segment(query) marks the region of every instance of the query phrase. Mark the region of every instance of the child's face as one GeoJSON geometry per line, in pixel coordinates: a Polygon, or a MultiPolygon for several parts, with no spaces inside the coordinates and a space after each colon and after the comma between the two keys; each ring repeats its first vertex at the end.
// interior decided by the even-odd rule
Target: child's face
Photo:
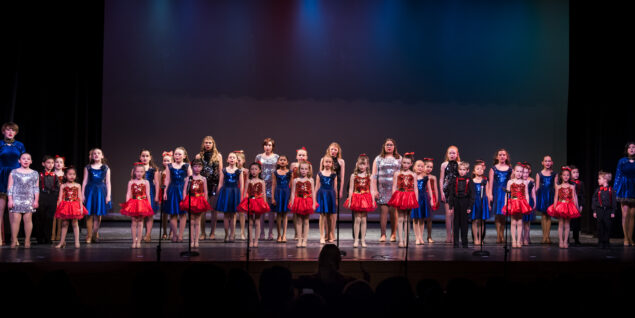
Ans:
{"type": "Polygon", "coordinates": [[[204,146],[205,151],[211,151],[213,148],[214,144],[213,140],[209,139],[205,139],[203,143],[203,148],[204,146]]]}
{"type": "Polygon", "coordinates": [[[514,170],[514,174],[516,179],[522,179],[523,176],[524,168],[520,166],[516,166],[514,170]]]}
{"type": "Polygon", "coordinates": [[[172,157],[168,156],[164,156],[162,162],[165,167],[167,167],[172,161],[172,157]]]}
{"type": "Polygon", "coordinates": [[[65,165],[64,160],[63,158],[56,158],[54,162],[54,166],[55,170],[61,170],[63,169],[65,165]]]}
{"type": "Polygon", "coordinates": [[[199,175],[201,172],[203,167],[201,165],[197,164],[192,166],[192,170],[195,175],[199,175]]]}
{"type": "Polygon", "coordinates": [[[288,166],[288,159],[284,156],[280,156],[277,163],[280,167],[284,167],[288,166]]]}
{"type": "Polygon", "coordinates": [[[448,159],[452,161],[457,159],[458,155],[458,152],[456,148],[453,147],[448,149],[447,154],[448,159]]]}
{"type": "Polygon", "coordinates": [[[402,170],[407,170],[411,168],[412,164],[412,161],[413,160],[404,158],[402,161],[402,170]]]}
{"type": "Polygon", "coordinates": [[[101,150],[99,149],[94,149],[92,153],[91,159],[96,162],[101,162],[101,161],[103,158],[103,154],[101,150]]]}
{"type": "Polygon", "coordinates": [[[508,157],[508,155],[506,151],[505,151],[502,150],[497,153],[497,159],[499,164],[505,163],[507,161],[508,157]]]}
{"type": "Polygon", "coordinates": [[[606,187],[608,184],[608,180],[603,176],[599,176],[598,179],[598,183],[601,187],[602,186],[606,187]]]}
{"type": "Polygon", "coordinates": [[[244,157],[240,156],[237,155],[237,157],[236,161],[238,166],[243,167],[244,165],[244,161],[245,161],[244,157]]]}
{"type": "Polygon", "coordinates": [[[250,173],[252,177],[256,177],[260,175],[261,169],[256,165],[252,165],[250,168],[250,173]]]}
{"type": "Polygon", "coordinates": [[[421,161],[417,161],[414,166],[414,171],[418,174],[420,174],[424,172],[425,168],[425,166],[423,162],[421,161]]]}
{"type": "Polygon", "coordinates": [[[237,158],[235,153],[230,153],[227,158],[227,163],[230,165],[235,165],[237,161],[237,158]]]}
{"type": "Polygon", "coordinates": [[[394,151],[395,146],[393,142],[389,140],[384,145],[384,147],[385,153],[392,154],[394,151]]]}
{"type": "Polygon", "coordinates": [[[150,160],[151,160],[151,156],[149,152],[147,151],[143,151],[140,155],[140,162],[141,162],[145,165],[149,164],[150,160]]]}
{"type": "Polygon", "coordinates": [[[572,169],[571,174],[572,181],[573,180],[578,180],[579,178],[579,170],[577,169],[572,169]]]}
{"type": "Polygon", "coordinates": [[[467,173],[468,169],[464,167],[459,167],[458,170],[460,176],[465,176],[467,173]]]}
{"type": "Polygon", "coordinates": [[[135,179],[139,180],[143,179],[145,172],[144,166],[138,165],[136,167],[135,165],[134,176],[135,174],[135,179]]]}
{"type": "Polygon", "coordinates": [[[308,159],[308,155],[306,151],[304,150],[299,150],[297,153],[296,158],[299,162],[304,161],[306,161],[308,159]]]}
{"type": "Polygon", "coordinates": [[[568,182],[570,180],[571,176],[570,172],[567,170],[565,170],[561,172],[561,175],[563,182],[568,182]]]}
{"type": "Polygon", "coordinates": [[[527,180],[529,176],[529,169],[525,168],[524,167],[523,172],[522,179],[525,180],[527,180]]]}
{"type": "Polygon", "coordinates": [[[54,168],[55,164],[55,161],[52,159],[47,159],[46,161],[42,163],[42,164],[46,170],[46,171],[50,171],[54,168]]]}
{"type": "Polygon", "coordinates": [[[333,160],[331,158],[325,157],[323,161],[323,167],[326,169],[331,169],[333,165],[333,160]]]}
{"type": "Polygon", "coordinates": [[[331,157],[337,157],[338,153],[339,153],[339,149],[336,146],[332,145],[329,148],[329,153],[331,157]]]}
{"type": "Polygon", "coordinates": [[[180,149],[178,149],[174,151],[174,159],[176,163],[181,163],[184,159],[184,152],[180,149]]]}
{"type": "Polygon", "coordinates": [[[8,127],[3,130],[3,134],[6,139],[13,139],[17,133],[16,132],[13,128],[10,128],[8,127]]]}
{"type": "Polygon", "coordinates": [[[299,168],[300,174],[303,177],[307,177],[307,176],[309,172],[309,166],[306,164],[301,164],[299,168]]]}
{"type": "Polygon", "coordinates": [[[362,162],[359,162],[358,166],[360,171],[366,171],[368,167],[368,161],[364,160],[360,161],[362,162]]]}
{"type": "Polygon", "coordinates": [[[432,162],[429,162],[425,163],[424,167],[426,168],[424,169],[426,174],[430,174],[432,172],[433,168],[433,166],[432,162]]]}
{"type": "Polygon", "coordinates": [[[627,151],[628,155],[632,157],[633,156],[635,156],[635,144],[630,144],[627,149],[627,151]]]}
{"type": "Polygon", "coordinates": [[[76,171],[73,169],[69,170],[68,170],[65,176],[68,181],[70,182],[74,182],[76,178],[76,171]]]}
{"type": "Polygon", "coordinates": [[[270,154],[273,150],[273,144],[271,142],[267,142],[263,147],[264,148],[264,152],[268,154],[270,154]]]}
{"type": "Polygon", "coordinates": [[[32,161],[31,156],[28,154],[24,154],[20,157],[19,162],[22,168],[27,168],[31,165],[32,161]]]}
{"type": "Polygon", "coordinates": [[[549,156],[545,156],[543,159],[542,163],[544,168],[549,169],[552,167],[553,163],[552,158],[549,156]]]}
{"type": "Polygon", "coordinates": [[[477,176],[482,176],[484,171],[484,165],[480,164],[478,164],[474,166],[474,174],[477,176]]]}

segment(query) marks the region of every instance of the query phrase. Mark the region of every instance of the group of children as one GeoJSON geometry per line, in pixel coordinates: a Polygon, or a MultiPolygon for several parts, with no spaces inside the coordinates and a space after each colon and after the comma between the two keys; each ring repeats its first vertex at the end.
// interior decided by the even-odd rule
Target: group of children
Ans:
{"type": "MultiPolygon", "coordinates": [[[[434,159],[414,160],[414,153],[398,154],[393,140],[388,139],[375,161],[371,173],[369,156],[360,154],[348,182],[348,189],[344,206],[353,212],[353,247],[366,247],[367,214],[382,205],[397,212],[394,219],[393,236],[399,247],[406,247],[409,218],[412,222],[416,245],[434,242],[431,237],[431,215],[441,202],[446,204],[447,241],[458,247],[468,247],[468,223],[470,219],[474,246],[483,244],[485,232],[484,221],[495,215],[498,243],[503,242],[506,216],[511,218],[512,248],[519,248],[530,243],[529,229],[537,211],[542,213],[543,243],[549,243],[551,218],[559,218],[558,235],[560,248],[567,248],[570,229],[582,210],[584,199],[578,169],[573,166],[565,166],[555,173],[550,155],[543,158],[541,171],[531,178],[531,165],[525,162],[511,165],[508,152],[502,148],[497,152],[487,178],[485,161],[478,160],[472,165],[460,159],[458,148],[451,145],[441,166],[441,192],[437,186],[437,179],[432,173],[434,159]],[[394,161],[384,165],[386,157],[394,161]],[[429,234],[424,241],[424,228],[429,234]],[[382,180],[392,182],[386,187],[382,180]]],[[[249,246],[256,247],[264,232],[261,226],[263,215],[270,213],[270,240],[275,215],[278,232],[277,242],[285,243],[288,213],[292,213],[298,247],[306,247],[309,229],[309,215],[319,213],[320,243],[333,242],[337,207],[343,197],[344,163],[339,145],[333,142],[320,160],[318,173],[314,176],[306,148],[297,149],[296,162],[290,163],[286,156],[272,153],[276,143],[268,137],[263,144],[265,152],[246,168],[244,153],[238,150],[228,154],[225,168],[212,137],[204,137],[200,152],[190,164],[185,148],[180,147],[162,154],[163,170],[154,165],[150,150],[142,149],[138,161],[132,165],[131,178],[127,185],[126,202],[121,205],[121,214],[131,217],[132,248],[139,248],[142,241],[149,241],[154,215],[160,208],[169,219],[170,237],[174,242],[182,242],[188,211],[192,219],[191,247],[199,247],[200,238],[205,239],[205,214],[212,211],[212,239],[217,212],[224,213],[225,242],[234,242],[237,212],[243,225],[245,216],[248,220],[249,246]]],[[[18,246],[17,233],[23,216],[26,238],[24,247],[29,247],[32,228],[31,213],[37,210],[46,215],[54,215],[56,223],[61,223],[58,248],[64,248],[68,225],[72,223],[76,247],[80,247],[78,220],[87,216],[87,243],[99,240],[100,218],[112,209],[110,171],[102,150],[95,148],[89,152],[89,163],[84,169],[82,185],[76,182],[77,172],[74,167],[65,167],[64,157],[45,156],[42,161],[44,170],[39,174],[30,168],[32,156],[22,150],[18,158],[19,167],[10,172],[7,188],[8,206],[11,213],[12,247],[18,246]]],[[[607,248],[611,220],[617,208],[616,192],[608,185],[612,174],[600,171],[598,178],[599,187],[592,197],[593,216],[598,219],[598,233],[600,245],[607,248]]],[[[57,230],[53,224],[51,237],[55,238],[57,230]]],[[[244,238],[244,224],[240,235],[244,238]]]]}

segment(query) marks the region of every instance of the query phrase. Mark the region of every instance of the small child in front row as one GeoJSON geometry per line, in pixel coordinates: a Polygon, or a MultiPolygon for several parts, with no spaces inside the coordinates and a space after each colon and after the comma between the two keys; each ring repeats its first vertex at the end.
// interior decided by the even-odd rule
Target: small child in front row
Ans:
{"type": "Polygon", "coordinates": [[[258,243],[261,224],[260,220],[260,216],[270,211],[270,208],[266,201],[266,184],[261,175],[262,169],[261,163],[254,162],[249,165],[249,178],[243,194],[243,198],[238,207],[238,211],[243,212],[247,214],[248,220],[249,247],[258,247],[258,243]]]}
{"type": "Polygon", "coordinates": [[[416,180],[417,184],[418,198],[418,207],[411,210],[411,217],[413,221],[413,227],[415,234],[416,245],[424,245],[423,234],[425,225],[424,221],[432,215],[432,207],[430,199],[432,196],[429,185],[429,177],[425,170],[425,163],[421,160],[417,160],[414,165],[414,171],[417,175],[416,180]]]}
{"type": "Polygon", "coordinates": [[[489,203],[489,198],[486,191],[488,179],[483,175],[486,168],[485,162],[481,160],[476,160],[474,165],[473,172],[472,183],[475,197],[474,204],[472,207],[472,229],[474,244],[475,246],[479,246],[483,244],[484,238],[483,238],[485,222],[490,216],[489,203]]]}
{"type": "Polygon", "coordinates": [[[77,175],[76,169],[73,167],[68,167],[65,172],[65,176],[66,182],[62,184],[60,188],[55,216],[61,223],[60,236],[60,242],[54,247],[61,248],[67,246],[65,241],[69,223],[69,220],[72,220],[73,229],[75,240],[75,247],[80,248],[79,234],[80,236],[78,221],[89,213],[83,204],[83,192],[80,184],[75,182],[77,175]]]}
{"type": "Polygon", "coordinates": [[[338,186],[337,180],[337,176],[333,169],[333,160],[331,156],[327,155],[322,158],[321,163],[321,169],[315,177],[316,191],[316,200],[318,204],[316,211],[320,216],[320,243],[323,244],[327,242],[332,244],[335,240],[335,234],[334,234],[336,219],[336,210],[338,202],[335,191],[338,186]]]}
{"type": "Polygon", "coordinates": [[[25,248],[30,248],[31,244],[31,234],[33,226],[32,219],[32,215],[39,206],[39,174],[30,168],[32,161],[31,155],[25,152],[20,155],[19,160],[20,167],[12,170],[9,175],[7,188],[9,215],[12,238],[11,248],[16,248],[18,244],[18,234],[21,221],[24,221],[24,229],[25,239],[24,244],[25,248]]]}
{"type": "Polygon", "coordinates": [[[512,177],[507,183],[506,189],[509,191],[509,199],[506,198],[506,203],[502,210],[505,215],[511,215],[511,221],[512,248],[522,248],[523,221],[522,216],[531,213],[532,209],[528,202],[527,198],[529,197],[528,188],[528,180],[523,180],[524,169],[524,165],[519,162],[514,167],[512,177]]]}
{"type": "Polygon", "coordinates": [[[355,240],[352,247],[357,248],[359,245],[360,231],[361,229],[361,245],[363,248],[367,247],[365,240],[367,225],[367,213],[376,210],[376,203],[374,199],[376,191],[372,186],[370,178],[369,159],[366,154],[361,154],[358,158],[356,164],[355,169],[351,177],[347,200],[345,201],[344,206],[350,208],[354,215],[354,225],[353,227],[355,240]]]}
{"type": "Polygon", "coordinates": [[[411,210],[419,207],[418,193],[418,189],[415,185],[417,176],[412,170],[414,158],[414,153],[411,152],[404,154],[401,164],[401,169],[395,172],[393,178],[393,192],[391,198],[388,203],[388,205],[396,208],[398,213],[397,223],[398,245],[401,248],[405,248],[408,238],[406,233],[409,225],[407,218],[411,210]]]}
{"type": "Polygon", "coordinates": [[[192,171],[192,179],[186,182],[183,192],[183,200],[181,201],[179,206],[182,211],[189,211],[191,215],[191,219],[190,223],[192,232],[190,236],[191,239],[190,246],[195,248],[199,248],[200,230],[200,217],[212,209],[208,201],[207,179],[200,174],[203,169],[203,161],[200,159],[196,159],[191,163],[192,171]]]}
{"type": "Polygon", "coordinates": [[[131,231],[133,242],[131,247],[140,249],[143,231],[143,218],[154,215],[151,202],[153,198],[150,194],[150,186],[149,181],[145,179],[145,168],[142,162],[135,162],[132,174],[132,178],[128,183],[125,203],[121,204],[121,214],[132,217],[131,231]]]}
{"type": "Polygon", "coordinates": [[[615,212],[617,209],[617,203],[615,191],[608,185],[612,178],[612,174],[601,170],[598,174],[598,181],[599,187],[594,192],[592,199],[592,203],[593,217],[597,219],[598,224],[597,226],[598,246],[603,249],[610,248],[610,232],[612,220],[615,216],[615,212]]]}
{"type": "Polygon", "coordinates": [[[453,244],[454,248],[459,248],[459,232],[461,238],[462,248],[468,248],[468,228],[467,224],[468,214],[470,214],[475,200],[475,192],[474,185],[470,183],[470,179],[467,174],[469,169],[469,162],[460,162],[458,166],[458,176],[450,180],[450,183],[448,187],[449,197],[448,202],[454,216],[453,239],[453,244]]]}
{"type": "Polygon", "coordinates": [[[286,243],[287,222],[288,204],[290,197],[290,190],[291,172],[288,167],[288,158],[284,155],[280,155],[277,162],[275,170],[272,177],[272,201],[273,211],[276,212],[276,220],[278,236],[276,241],[279,243],[286,243]]]}
{"type": "Polygon", "coordinates": [[[528,180],[527,187],[529,198],[529,204],[532,209],[532,212],[523,215],[522,245],[527,246],[531,243],[530,240],[530,236],[531,222],[535,219],[536,213],[535,214],[536,198],[536,194],[535,183],[534,179],[530,177],[531,173],[532,173],[531,166],[528,162],[523,162],[524,169],[523,170],[523,180],[528,180]]]}
{"type": "Polygon", "coordinates": [[[296,247],[307,247],[307,241],[309,229],[309,217],[315,210],[317,206],[317,203],[315,199],[315,188],[313,179],[311,178],[312,174],[311,164],[307,161],[301,162],[297,165],[298,177],[293,179],[291,194],[289,205],[291,211],[297,216],[298,220],[297,232],[298,240],[296,247]]]}

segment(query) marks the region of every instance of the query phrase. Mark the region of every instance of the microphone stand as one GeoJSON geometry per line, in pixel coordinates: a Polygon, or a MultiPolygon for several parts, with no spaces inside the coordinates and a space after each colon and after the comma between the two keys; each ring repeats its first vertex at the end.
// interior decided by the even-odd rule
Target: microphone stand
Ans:
{"type": "MultiPolygon", "coordinates": [[[[483,248],[484,242],[483,231],[485,224],[485,220],[483,219],[481,214],[481,224],[479,228],[479,229],[481,236],[480,241],[481,239],[480,250],[476,251],[474,251],[472,255],[474,256],[481,257],[485,257],[490,255],[489,251],[484,251],[483,248]]],[[[482,184],[481,188],[480,199],[482,203],[485,188],[482,184]]],[[[473,214],[476,211],[472,211],[473,214]]]]}
{"type": "Polygon", "coordinates": [[[160,212],[160,223],[159,229],[160,227],[159,234],[159,239],[158,244],[156,249],[157,261],[158,262],[162,261],[161,260],[161,256],[162,250],[161,251],[162,238],[163,232],[162,234],[163,228],[163,223],[162,225],[163,219],[163,215],[162,202],[159,206],[160,212]]]}
{"type": "Polygon", "coordinates": [[[192,184],[193,178],[191,175],[189,178],[187,187],[188,191],[187,190],[188,196],[188,221],[187,221],[189,225],[188,228],[189,233],[188,238],[188,250],[180,253],[181,257],[188,257],[199,256],[199,253],[195,251],[192,251],[192,235],[191,212],[191,206],[192,188],[192,184]]]}
{"type": "Polygon", "coordinates": [[[507,190],[506,191],[506,195],[505,216],[505,222],[508,224],[505,224],[505,233],[504,254],[504,277],[507,277],[508,265],[507,267],[508,261],[509,251],[509,245],[508,247],[509,242],[508,235],[509,235],[508,226],[511,223],[507,221],[509,216],[510,218],[509,211],[509,204],[508,204],[511,196],[511,192],[507,190]]]}
{"type": "MultiPolygon", "coordinates": [[[[250,254],[251,228],[250,221],[251,223],[250,206],[250,199],[249,194],[247,189],[247,197],[246,195],[247,201],[247,222],[248,228],[246,250],[246,271],[250,270],[249,269],[250,258],[250,254]]],[[[254,218],[254,232],[255,232],[255,222],[261,220],[256,220],[256,218],[254,218]]],[[[259,235],[259,233],[254,233],[256,235],[259,235]]]]}
{"type": "Polygon", "coordinates": [[[406,237],[405,235],[406,242],[405,261],[405,276],[408,277],[408,264],[409,244],[409,215],[410,214],[406,213],[406,218],[405,222],[406,230],[406,237]]]}
{"type": "MultiPolygon", "coordinates": [[[[336,208],[336,216],[337,214],[336,221],[337,225],[336,226],[337,230],[336,231],[336,245],[339,250],[340,232],[340,205],[339,192],[338,187],[341,185],[338,183],[337,187],[334,187],[335,192],[336,208]]],[[[346,252],[340,249],[340,255],[342,256],[346,256],[347,254],[346,252]]]]}

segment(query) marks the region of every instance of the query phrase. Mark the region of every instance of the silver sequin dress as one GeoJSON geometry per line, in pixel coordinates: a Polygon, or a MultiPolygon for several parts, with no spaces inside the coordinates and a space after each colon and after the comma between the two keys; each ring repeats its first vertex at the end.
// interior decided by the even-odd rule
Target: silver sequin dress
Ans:
{"type": "Polygon", "coordinates": [[[278,160],[279,156],[278,154],[272,154],[269,158],[265,158],[262,154],[258,154],[255,159],[255,161],[260,163],[262,168],[262,177],[265,182],[266,186],[266,195],[267,199],[271,199],[272,195],[271,191],[272,187],[272,175],[276,169],[276,164],[278,160]]]}
{"type": "Polygon", "coordinates": [[[32,207],[35,200],[35,194],[40,192],[38,184],[39,180],[39,176],[36,171],[32,171],[29,173],[21,173],[14,169],[11,173],[13,183],[11,188],[8,189],[8,195],[12,196],[13,200],[13,208],[8,212],[21,213],[34,212],[37,210],[32,207]]]}
{"type": "Polygon", "coordinates": [[[393,179],[394,173],[400,169],[401,163],[401,159],[396,159],[393,157],[388,157],[382,158],[381,156],[377,156],[374,161],[376,165],[377,169],[377,188],[379,195],[377,202],[379,204],[387,204],[390,199],[392,195],[393,179]]]}

